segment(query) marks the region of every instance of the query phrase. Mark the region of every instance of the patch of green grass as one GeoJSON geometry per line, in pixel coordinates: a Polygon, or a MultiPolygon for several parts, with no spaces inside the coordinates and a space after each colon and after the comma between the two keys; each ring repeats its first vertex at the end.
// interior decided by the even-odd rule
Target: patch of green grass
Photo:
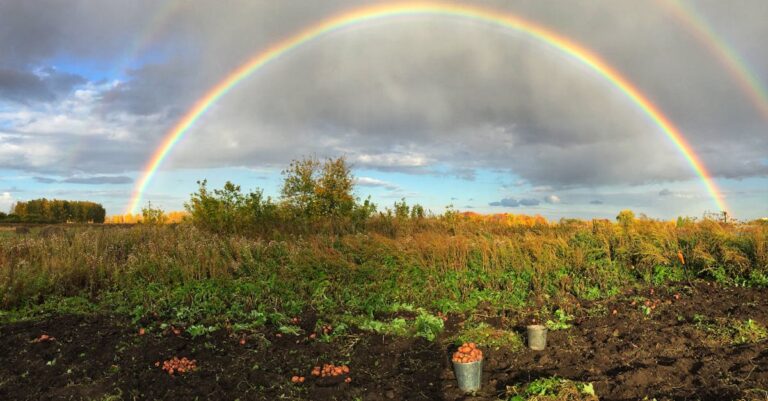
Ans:
{"type": "Polygon", "coordinates": [[[588,317],[592,318],[596,317],[600,317],[607,316],[609,312],[608,308],[606,305],[602,304],[598,304],[589,308],[584,311],[588,317]]]}
{"type": "Polygon", "coordinates": [[[736,321],[729,327],[732,334],[732,343],[737,344],[754,343],[768,338],[768,331],[765,326],[751,319],[749,319],[742,321],[736,321]]]}
{"type": "Polygon", "coordinates": [[[444,324],[443,320],[436,316],[430,314],[421,309],[415,319],[407,319],[400,317],[387,321],[381,321],[365,316],[356,316],[346,315],[338,318],[340,323],[336,324],[335,329],[337,329],[342,325],[347,325],[356,327],[364,331],[369,331],[381,334],[399,336],[409,336],[422,337],[430,341],[434,341],[439,334],[444,330],[444,324]]]}
{"type": "Polygon", "coordinates": [[[466,327],[458,333],[454,341],[456,345],[469,342],[473,342],[481,346],[495,348],[507,348],[513,350],[517,350],[521,349],[523,345],[523,341],[520,335],[514,332],[495,328],[486,323],[480,323],[470,327],[466,327]]]}
{"type": "Polygon", "coordinates": [[[122,390],[118,389],[120,388],[116,388],[114,389],[115,393],[113,394],[106,394],[102,396],[103,397],[98,400],[103,401],[119,401],[123,399],[123,395],[122,390]]]}
{"type": "Polygon", "coordinates": [[[548,330],[552,331],[563,330],[570,328],[572,326],[569,322],[573,320],[573,316],[570,315],[562,309],[559,309],[554,312],[554,320],[548,320],[545,324],[548,330]]]}
{"type": "Polygon", "coordinates": [[[317,333],[319,340],[325,342],[330,342],[335,339],[346,335],[349,330],[349,326],[343,322],[339,322],[334,325],[334,324],[329,323],[322,320],[317,320],[315,328],[315,333],[317,333]],[[328,333],[324,333],[323,328],[327,325],[331,325],[331,331],[328,333]]]}
{"type": "Polygon", "coordinates": [[[655,285],[662,285],[666,283],[673,282],[677,282],[681,281],[685,279],[684,275],[684,271],[681,266],[659,265],[654,266],[651,281],[655,285]]]}
{"type": "Polygon", "coordinates": [[[695,326],[704,333],[709,342],[722,345],[730,344],[735,345],[759,342],[768,338],[768,329],[763,325],[752,319],[741,320],[721,318],[709,319],[702,315],[696,314],[693,319],[695,326]]]}
{"type": "Polygon", "coordinates": [[[541,378],[529,383],[512,386],[507,386],[508,401],[597,401],[598,398],[591,383],[580,382],[554,377],[541,378]]]}
{"type": "Polygon", "coordinates": [[[234,323],[232,326],[232,331],[235,332],[251,331],[263,326],[267,321],[267,316],[262,312],[257,311],[253,310],[249,315],[250,315],[248,320],[241,322],[234,323]]]}
{"type": "Polygon", "coordinates": [[[293,325],[282,325],[278,327],[278,331],[283,334],[285,334],[297,336],[302,335],[303,331],[299,326],[293,325]]]}
{"type": "Polygon", "coordinates": [[[747,282],[748,285],[760,288],[764,288],[768,287],[768,273],[755,270],[751,272],[749,278],[747,282]]]}
{"type": "Polygon", "coordinates": [[[98,313],[104,309],[98,302],[94,302],[83,296],[72,296],[68,297],[54,296],[49,298],[41,304],[28,303],[19,308],[5,311],[0,309],[0,323],[11,323],[17,321],[39,318],[51,315],[72,314],[78,314],[82,315],[98,313]]]}
{"type": "Polygon", "coordinates": [[[437,336],[444,330],[444,323],[442,319],[422,310],[416,318],[414,323],[415,327],[415,336],[424,338],[430,341],[434,341],[437,336]]]}
{"type": "Polygon", "coordinates": [[[210,333],[215,332],[219,328],[216,326],[207,326],[200,324],[195,324],[197,325],[192,325],[187,328],[186,332],[192,336],[193,338],[206,335],[210,333]]]}
{"type": "Polygon", "coordinates": [[[411,326],[405,318],[396,318],[389,321],[381,321],[364,317],[354,317],[348,316],[341,319],[349,325],[355,326],[364,331],[371,331],[380,334],[399,336],[404,336],[408,335],[411,326]]]}

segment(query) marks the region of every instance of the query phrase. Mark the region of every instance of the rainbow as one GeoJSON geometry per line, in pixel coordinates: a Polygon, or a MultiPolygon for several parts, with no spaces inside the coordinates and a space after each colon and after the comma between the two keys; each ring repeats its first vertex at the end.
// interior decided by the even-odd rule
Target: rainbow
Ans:
{"type": "Polygon", "coordinates": [[[708,192],[720,210],[728,210],[712,178],[681,133],[659,109],[629,81],[595,54],[566,38],[533,23],[511,14],[472,6],[434,2],[416,3],[391,3],[387,2],[360,8],[328,18],[274,44],[251,58],[233,71],[198,100],[170,130],[152,155],[134,191],[126,213],[136,213],[144,192],[164,160],[189,129],[212,105],[240,82],[264,66],[290,51],[321,37],[344,28],[372,21],[402,16],[421,15],[455,17],[479,21],[506,28],[525,34],[568,55],[592,69],[619,90],[647,115],[666,135],[675,145],[701,179],[708,192]]]}
{"type": "Polygon", "coordinates": [[[756,76],[730,45],[717,35],[704,18],[694,9],[677,0],[659,0],[658,2],[689,30],[698,41],[709,50],[736,81],[743,92],[747,94],[755,108],[759,111],[764,119],[768,121],[768,94],[756,76]]]}
{"type": "Polygon", "coordinates": [[[114,65],[109,76],[122,76],[133,62],[139,57],[143,55],[156,36],[160,34],[165,26],[167,21],[184,5],[181,0],[162,0],[156,4],[155,10],[151,13],[152,17],[146,21],[143,27],[127,49],[114,65]]]}
{"type": "MultiPolygon", "coordinates": [[[[150,15],[152,16],[143,26],[132,42],[112,66],[107,76],[113,77],[114,76],[120,77],[126,75],[131,64],[137,60],[137,58],[144,54],[151,43],[162,30],[169,18],[179,10],[183,4],[180,0],[161,0],[150,15]]],[[[75,166],[86,145],[87,136],[82,136],[67,154],[65,165],[69,167],[75,166]]]]}

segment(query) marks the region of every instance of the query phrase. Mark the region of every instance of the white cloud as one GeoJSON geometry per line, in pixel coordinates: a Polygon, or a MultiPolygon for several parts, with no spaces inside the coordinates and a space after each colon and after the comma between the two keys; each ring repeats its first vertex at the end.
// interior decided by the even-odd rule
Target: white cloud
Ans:
{"type": "Polygon", "coordinates": [[[0,211],[5,212],[9,212],[10,210],[11,205],[13,204],[14,200],[10,192],[2,192],[0,195],[0,211]]]}
{"type": "Polygon", "coordinates": [[[162,112],[138,116],[119,110],[111,112],[104,110],[101,99],[104,93],[112,89],[116,83],[88,83],[68,94],[60,101],[44,104],[39,103],[19,104],[12,108],[7,107],[0,109],[0,167],[21,170],[70,175],[83,172],[92,173],[122,172],[134,170],[144,161],[149,153],[146,145],[147,141],[154,144],[156,134],[164,132],[167,118],[162,112]]]}
{"type": "Polygon", "coordinates": [[[20,141],[10,141],[11,136],[0,134],[0,165],[14,166],[15,165],[19,166],[24,165],[32,167],[43,167],[57,163],[61,160],[61,155],[53,146],[35,141],[25,138],[20,141]]]}
{"type": "Polygon", "coordinates": [[[354,162],[355,162],[361,165],[375,167],[391,167],[402,168],[425,167],[430,163],[430,158],[421,153],[396,153],[392,153],[364,154],[359,154],[354,157],[354,162]]]}
{"type": "Polygon", "coordinates": [[[392,191],[396,191],[402,189],[398,185],[382,180],[370,177],[361,177],[356,177],[354,183],[360,186],[371,187],[381,187],[392,191]]]}
{"type": "Polygon", "coordinates": [[[35,105],[18,108],[11,112],[0,113],[0,120],[4,120],[8,126],[12,126],[15,132],[32,136],[42,136],[68,134],[73,136],[98,137],[110,140],[128,141],[137,139],[138,128],[149,123],[154,125],[163,117],[160,113],[148,116],[136,116],[123,112],[105,114],[101,108],[101,97],[104,92],[112,89],[117,83],[107,83],[97,84],[89,83],[71,94],[60,102],[43,106],[35,105]]]}
{"type": "Polygon", "coordinates": [[[550,195],[544,198],[544,199],[546,203],[553,204],[557,204],[561,202],[561,199],[556,195],[550,195]]]}

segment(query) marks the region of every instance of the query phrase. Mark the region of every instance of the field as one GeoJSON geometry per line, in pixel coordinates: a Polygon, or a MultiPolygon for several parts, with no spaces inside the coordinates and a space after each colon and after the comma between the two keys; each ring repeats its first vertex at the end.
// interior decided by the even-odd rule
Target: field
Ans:
{"type": "Polygon", "coordinates": [[[768,251],[765,240],[768,227],[760,223],[724,223],[683,219],[673,223],[626,216],[617,222],[564,220],[556,224],[522,218],[487,219],[472,215],[448,214],[417,219],[373,217],[352,233],[333,230],[278,235],[214,234],[192,224],[113,226],[91,225],[34,227],[26,234],[5,228],[0,235],[0,284],[3,288],[0,333],[0,399],[181,399],[455,400],[466,399],[501,400],[768,399],[768,251]],[[484,351],[483,386],[476,394],[467,395],[458,390],[449,359],[458,344],[473,341],[484,351]],[[525,325],[545,322],[549,329],[547,350],[533,351],[525,348],[525,325]],[[310,371],[324,364],[346,365],[350,372],[330,377],[316,377],[310,371]],[[168,374],[162,363],[176,357],[194,360],[195,368],[168,374]]]}

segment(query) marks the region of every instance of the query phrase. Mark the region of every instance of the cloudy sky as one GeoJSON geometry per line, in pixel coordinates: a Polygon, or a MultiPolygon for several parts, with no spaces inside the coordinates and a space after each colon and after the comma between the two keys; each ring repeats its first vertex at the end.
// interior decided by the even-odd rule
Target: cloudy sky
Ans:
{"type": "MultiPolygon", "coordinates": [[[[616,87],[571,57],[526,35],[486,23],[447,16],[409,15],[363,23],[332,33],[283,55],[239,84],[201,117],[169,155],[143,197],[168,210],[180,210],[199,179],[207,178],[214,187],[228,180],[277,195],[281,170],[291,159],[312,154],[320,157],[345,155],[354,164],[360,197],[369,195],[385,206],[402,197],[440,212],[448,204],[462,210],[540,214],[550,217],[611,217],[626,207],[653,217],[698,216],[717,207],[691,167],[659,127],[616,87]]],[[[0,210],[5,211],[14,201],[37,198],[86,199],[103,203],[111,214],[123,213],[146,162],[169,129],[206,91],[254,54],[314,23],[363,5],[360,1],[130,0],[1,0],[0,5],[0,210]]],[[[758,101],[768,85],[768,2],[762,1],[552,1],[532,0],[465,3],[512,14],[546,27],[593,51],[632,82],[679,128],[716,181],[733,214],[743,219],[768,216],[768,117],[758,101]],[[732,54],[754,81],[749,91],[723,55],[732,54]]]]}

